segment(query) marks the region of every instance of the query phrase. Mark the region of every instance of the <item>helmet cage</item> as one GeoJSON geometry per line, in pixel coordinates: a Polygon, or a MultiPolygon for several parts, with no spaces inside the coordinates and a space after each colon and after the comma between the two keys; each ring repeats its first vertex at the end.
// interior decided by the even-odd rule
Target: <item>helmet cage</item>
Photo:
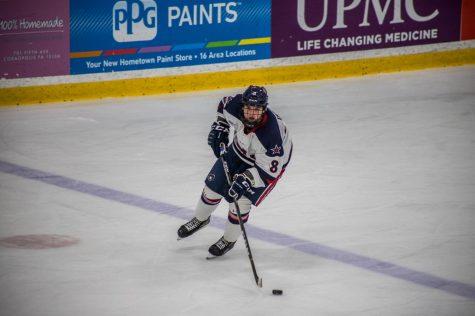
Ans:
{"type": "Polygon", "coordinates": [[[242,96],[242,101],[243,105],[241,113],[241,118],[245,126],[249,128],[253,128],[261,122],[261,120],[251,121],[245,118],[244,113],[244,106],[251,106],[263,109],[261,119],[267,109],[268,101],[268,97],[266,89],[263,87],[250,85],[245,91],[242,96]]]}

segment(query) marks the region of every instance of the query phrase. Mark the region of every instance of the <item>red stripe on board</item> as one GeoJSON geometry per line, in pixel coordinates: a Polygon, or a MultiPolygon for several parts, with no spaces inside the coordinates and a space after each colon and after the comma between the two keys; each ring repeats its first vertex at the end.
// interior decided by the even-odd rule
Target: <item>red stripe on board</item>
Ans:
{"type": "Polygon", "coordinates": [[[122,55],[131,54],[135,54],[137,53],[137,49],[136,48],[133,48],[129,49],[124,49],[110,50],[104,51],[103,56],[107,56],[122,55]]]}

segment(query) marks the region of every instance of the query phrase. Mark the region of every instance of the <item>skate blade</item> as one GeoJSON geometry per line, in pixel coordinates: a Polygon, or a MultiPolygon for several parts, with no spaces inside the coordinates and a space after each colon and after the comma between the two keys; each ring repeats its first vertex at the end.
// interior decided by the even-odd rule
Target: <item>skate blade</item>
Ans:
{"type": "Polygon", "coordinates": [[[215,259],[220,258],[220,256],[216,256],[210,255],[211,256],[207,256],[206,259],[207,260],[211,260],[215,259]]]}

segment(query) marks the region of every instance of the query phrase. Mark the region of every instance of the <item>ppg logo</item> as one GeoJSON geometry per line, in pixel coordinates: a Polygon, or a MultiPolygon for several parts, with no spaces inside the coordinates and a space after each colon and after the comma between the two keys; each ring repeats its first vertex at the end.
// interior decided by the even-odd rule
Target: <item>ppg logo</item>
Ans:
{"type": "Polygon", "coordinates": [[[157,34],[157,6],[155,0],[123,0],[115,3],[112,14],[113,14],[113,37],[115,41],[120,42],[147,41],[154,39],[157,34]]]}

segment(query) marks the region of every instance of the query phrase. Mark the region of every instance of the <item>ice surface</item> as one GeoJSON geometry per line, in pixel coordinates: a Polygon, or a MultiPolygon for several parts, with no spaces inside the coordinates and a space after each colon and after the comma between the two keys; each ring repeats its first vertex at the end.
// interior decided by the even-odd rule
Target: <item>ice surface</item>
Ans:
{"type": "Polygon", "coordinates": [[[224,203],[215,213],[214,224],[188,239],[176,242],[176,229],[189,217],[200,195],[204,179],[215,158],[205,142],[219,98],[241,91],[236,89],[140,98],[116,99],[44,106],[0,108],[0,239],[17,235],[54,234],[80,238],[80,243],[69,247],[49,249],[21,249],[0,247],[0,315],[195,315],[475,315],[475,67],[462,67],[349,79],[268,86],[271,107],[283,117],[294,139],[293,158],[282,180],[259,208],[252,210],[248,226],[251,246],[259,275],[263,277],[264,288],[260,290],[255,286],[242,238],[224,258],[206,261],[207,248],[221,236],[227,213],[224,203]],[[284,289],[284,296],[272,296],[273,288],[284,289]]]}

